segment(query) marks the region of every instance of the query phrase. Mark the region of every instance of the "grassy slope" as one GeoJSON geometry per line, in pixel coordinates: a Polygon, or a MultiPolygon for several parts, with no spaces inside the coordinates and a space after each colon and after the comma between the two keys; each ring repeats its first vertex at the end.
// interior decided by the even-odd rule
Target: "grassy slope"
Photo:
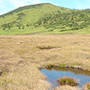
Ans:
{"type": "MultiPolygon", "coordinates": [[[[0,35],[7,34],[22,34],[31,33],[38,32],[47,31],[47,33],[43,33],[46,34],[52,34],[52,32],[48,32],[48,30],[50,30],[50,28],[46,29],[46,27],[42,26],[43,25],[37,26],[38,23],[35,22],[38,22],[41,18],[45,18],[43,17],[50,15],[52,16],[53,14],[58,12],[58,11],[62,13],[69,13],[74,11],[75,12],[78,10],[73,10],[57,6],[47,3],[46,4],[30,5],[18,8],[18,9],[12,11],[1,16],[0,17],[0,35]],[[2,26],[1,28],[1,26],[5,24],[8,24],[12,26],[14,26],[9,29],[7,27],[4,31],[2,26]],[[24,25],[24,29],[20,28],[22,29],[20,29],[16,26],[20,24],[22,28],[24,25]],[[29,26],[26,25],[28,24],[29,26]]],[[[60,28],[61,26],[59,25],[56,29],[52,28],[54,29],[53,33],[58,33],[56,34],[60,33],[75,32],[80,32],[84,31],[84,33],[89,33],[90,31],[88,26],[87,29],[88,30],[89,30],[88,32],[84,29],[78,31],[74,31],[70,30],[63,32],[59,31],[61,30],[60,28]]],[[[69,29],[67,26],[66,29],[69,29]]],[[[87,12],[86,15],[88,14],[89,15],[87,12]]],[[[53,18],[52,20],[54,21],[53,18]]],[[[47,23],[46,26],[48,25],[47,23]]]]}
{"type": "MultiPolygon", "coordinates": [[[[18,15],[19,13],[23,13],[26,15],[21,18],[24,18],[20,21],[24,23],[22,24],[27,24],[29,21],[29,24],[32,24],[40,19],[40,17],[44,16],[44,14],[52,13],[53,12],[60,9],[60,7],[56,7],[56,9],[53,5],[47,4],[43,4],[45,5],[38,5],[40,6],[37,5],[33,6],[33,9],[32,6],[25,6],[24,9],[22,9],[23,7],[20,8],[8,13],[4,15],[3,14],[4,18],[2,17],[0,18],[1,24],[0,22],[0,26],[6,23],[11,23],[9,22],[17,21],[18,15]],[[12,13],[14,14],[9,14],[12,13]],[[22,10],[19,10],[20,9],[22,10]]],[[[34,27],[30,27],[23,30],[22,29],[20,30],[16,27],[12,28],[10,31],[9,29],[3,30],[1,28],[0,32],[2,32],[0,34],[17,34],[30,33],[40,31],[42,31],[41,27],[40,29],[39,27],[37,31],[37,28],[33,30],[34,27]]]]}
{"type": "Polygon", "coordinates": [[[63,10],[61,7],[55,6],[51,4],[41,4],[39,5],[34,5],[32,9],[32,6],[30,6],[22,7],[8,13],[2,16],[6,16],[4,18],[2,17],[1,16],[0,21],[2,21],[0,24],[1,25],[5,23],[14,22],[12,21],[17,21],[18,15],[18,14],[23,13],[26,15],[24,16],[20,17],[24,19],[20,20],[23,21],[21,22],[25,24],[29,22],[29,24],[32,24],[36,22],[37,21],[46,14],[49,14],[59,10],[63,12],[66,12],[66,9],[63,8],[63,10]],[[26,7],[27,7],[29,8],[27,9],[26,7]],[[22,10],[19,10],[20,9],[22,10]],[[11,13],[13,14],[10,14],[11,13]]]}

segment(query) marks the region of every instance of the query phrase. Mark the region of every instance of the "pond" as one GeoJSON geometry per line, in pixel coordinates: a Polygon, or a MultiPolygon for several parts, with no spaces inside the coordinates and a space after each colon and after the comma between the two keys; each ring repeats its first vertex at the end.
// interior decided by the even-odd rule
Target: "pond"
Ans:
{"type": "Polygon", "coordinates": [[[41,73],[42,73],[47,76],[46,80],[51,83],[51,85],[50,89],[56,88],[58,85],[59,87],[59,85],[57,81],[58,78],[61,77],[66,76],[75,77],[73,78],[78,79],[78,87],[80,87],[81,88],[85,83],[90,82],[90,72],[88,71],[75,70],[63,68],[54,67],[52,68],[41,69],[41,73]]]}

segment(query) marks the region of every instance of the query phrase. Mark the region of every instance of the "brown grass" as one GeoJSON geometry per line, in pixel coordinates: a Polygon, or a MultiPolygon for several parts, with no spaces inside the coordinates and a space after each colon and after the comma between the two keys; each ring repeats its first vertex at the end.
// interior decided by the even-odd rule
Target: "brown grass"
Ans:
{"type": "Polygon", "coordinates": [[[69,35],[39,35],[41,36],[35,35],[16,35],[0,36],[0,73],[2,70],[2,74],[0,77],[0,88],[2,88],[2,90],[15,90],[13,89],[20,90],[26,90],[30,89],[35,90],[42,90],[42,88],[46,90],[47,90],[49,86],[48,82],[45,81],[45,76],[43,76],[40,72],[38,68],[45,65],[62,65],[60,64],[67,65],[74,65],[74,66],[78,65],[82,67],[83,69],[88,70],[90,71],[90,35],[74,35],[67,34],[69,35]],[[58,47],[60,48],[56,48],[44,49],[42,50],[36,47],[43,47],[58,47]]]}
{"type": "Polygon", "coordinates": [[[66,76],[58,78],[57,82],[61,85],[65,85],[76,86],[77,84],[77,80],[75,78],[69,77],[64,77],[66,76]]]}
{"type": "Polygon", "coordinates": [[[55,89],[56,90],[81,90],[77,87],[74,87],[66,85],[64,86],[60,86],[55,89]]]}
{"type": "Polygon", "coordinates": [[[87,83],[83,86],[84,90],[90,90],[90,82],[87,83]]]}

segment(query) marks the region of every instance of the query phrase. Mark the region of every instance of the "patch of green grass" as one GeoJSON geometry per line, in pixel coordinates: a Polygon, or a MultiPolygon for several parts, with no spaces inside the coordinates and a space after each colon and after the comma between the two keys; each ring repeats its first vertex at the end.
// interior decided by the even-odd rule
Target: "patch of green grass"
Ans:
{"type": "Polygon", "coordinates": [[[48,31],[44,29],[46,28],[42,27],[38,27],[36,28],[32,28],[28,29],[30,28],[23,29],[19,29],[15,28],[8,30],[1,30],[0,28],[0,35],[10,35],[23,34],[37,34],[45,32],[43,31],[48,31]]]}

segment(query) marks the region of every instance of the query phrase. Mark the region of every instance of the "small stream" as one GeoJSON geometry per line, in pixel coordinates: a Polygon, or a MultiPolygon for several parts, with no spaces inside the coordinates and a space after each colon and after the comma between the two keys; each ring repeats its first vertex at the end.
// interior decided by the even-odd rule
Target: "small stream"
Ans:
{"type": "Polygon", "coordinates": [[[68,76],[72,77],[76,79],[78,79],[78,87],[80,87],[81,88],[85,83],[90,82],[90,72],[89,71],[85,71],[75,70],[63,68],[54,67],[52,68],[41,69],[41,73],[42,73],[47,76],[46,80],[51,83],[51,87],[50,88],[52,89],[57,87],[58,86],[60,85],[58,83],[57,80],[59,77],[68,76]]]}

